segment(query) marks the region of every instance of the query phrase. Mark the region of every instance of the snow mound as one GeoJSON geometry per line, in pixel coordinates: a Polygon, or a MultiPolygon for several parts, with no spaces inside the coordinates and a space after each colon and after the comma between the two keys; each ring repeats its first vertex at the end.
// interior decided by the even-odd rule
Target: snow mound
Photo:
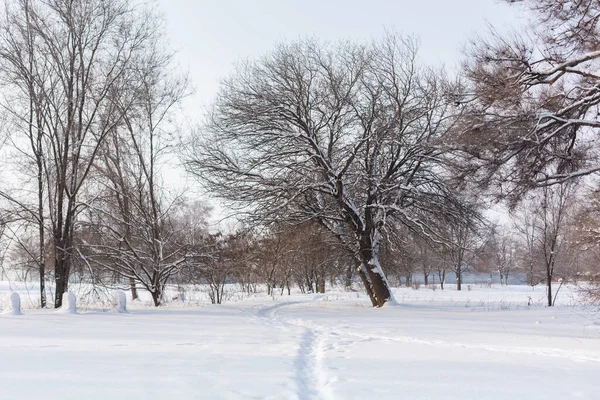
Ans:
{"type": "Polygon", "coordinates": [[[21,310],[21,303],[19,294],[16,292],[12,292],[7,295],[7,303],[8,305],[6,309],[3,313],[4,314],[18,315],[22,315],[21,310]]]}
{"type": "Polygon", "coordinates": [[[77,313],[76,308],[76,297],[74,293],[69,291],[70,292],[63,293],[62,298],[62,305],[57,311],[57,312],[62,313],[75,314],[77,313]]]}
{"type": "Polygon", "coordinates": [[[125,292],[121,291],[116,291],[114,294],[113,301],[113,305],[118,312],[121,313],[127,313],[126,306],[126,296],[125,292]]]}

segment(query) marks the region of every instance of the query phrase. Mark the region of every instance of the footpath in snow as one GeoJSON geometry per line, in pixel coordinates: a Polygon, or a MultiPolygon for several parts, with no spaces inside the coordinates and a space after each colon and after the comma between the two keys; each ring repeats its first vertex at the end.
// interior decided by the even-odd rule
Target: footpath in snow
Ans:
{"type": "Polygon", "coordinates": [[[399,306],[373,309],[356,293],[344,293],[253,299],[222,305],[197,308],[138,309],[125,313],[80,310],[77,314],[62,314],[49,310],[25,310],[21,316],[0,315],[0,351],[3,361],[0,371],[0,397],[4,399],[267,399],[529,399],[596,399],[600,388],[600,317],[592,311],[570,306],[552,308],[528,307],[523,300],[491,301],[492,292],[453,294],[423,291],[398,291],[399,306]]]}

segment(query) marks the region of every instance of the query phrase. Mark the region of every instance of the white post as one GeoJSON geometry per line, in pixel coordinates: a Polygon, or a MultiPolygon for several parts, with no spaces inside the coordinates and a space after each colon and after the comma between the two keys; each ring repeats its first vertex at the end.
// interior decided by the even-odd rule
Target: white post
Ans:
{"type": "Polygon", "coordinates": [[[22,315],[20,308],[21,307],[20,296],[17,292],[12,292],[7,295],[7,300],[8,306],[4,313],[8,314],[17,315],[22,315]]]}
{"type": "Polygon", "coordinates": [[[126,295],[124,291],[115,291],[114,296],[113,303],[116,309],[119,313],[127,313],[126,306],[126,295]]]}
{"type": "Polygon", "coordinates": [[[62,298],[62,307],[60,308],[60,312],[65,313],[76,314],[76,297],[73,292],[68,291],[70,292],[67,292],[63,293],[62,298]]]}

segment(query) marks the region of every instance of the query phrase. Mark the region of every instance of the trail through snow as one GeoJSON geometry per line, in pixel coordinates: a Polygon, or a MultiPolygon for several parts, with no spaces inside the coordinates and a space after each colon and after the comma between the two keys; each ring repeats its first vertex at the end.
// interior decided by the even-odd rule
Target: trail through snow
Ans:
{"type": "Polygon", "coordinates": [[[323,344],[322,334],[319,330],[306,326],[292,322],[280,317],[278,312],[281,308],[296,305],[306,304],[313,301],[319,300],[323,296],[313,296],[310,300],[304,301],[298,301],[282,302],[278,304],[262,308],[256,313],[259,317],[265,320],[269,323],[283,327],[287,327],[298,330],[302,330],[300,338],[296,357],[294,362],[298,399],[303,400],[332,400],[336,399],[330,387],[330,383],[336,379],[330,377],[325,366],[323,364],[325,350],[323,344]]]}

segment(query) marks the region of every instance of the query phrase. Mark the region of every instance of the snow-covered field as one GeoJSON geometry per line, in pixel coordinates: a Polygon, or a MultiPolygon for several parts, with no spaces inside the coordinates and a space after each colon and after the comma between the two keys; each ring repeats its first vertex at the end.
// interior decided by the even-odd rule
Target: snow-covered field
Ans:
{"type": "Polygon", "coordinates": [[[58,313],[53,310],[25,309],[22,316],[0,315],[0,399],[13,399],[372,399],[596,399],[600,390],[600,315],[595,310],[577,306],[576,295],[571,288],[562,288],[555,308],[543,307],[545,289],[522,286],[488,288],[476,286],[458,293],[449,284],[447,290],[398,289],[394,292],[400,306],[372,309],[362,294],[335,291],[324,295],[295,295],[272,298],[262,295],[242,299],[235,297],[223,305],[194,307],[172,304],[165,308],[155,309],[138,304],[125,314],[97,309],[80,309],[77,315],[58,313]]]}

